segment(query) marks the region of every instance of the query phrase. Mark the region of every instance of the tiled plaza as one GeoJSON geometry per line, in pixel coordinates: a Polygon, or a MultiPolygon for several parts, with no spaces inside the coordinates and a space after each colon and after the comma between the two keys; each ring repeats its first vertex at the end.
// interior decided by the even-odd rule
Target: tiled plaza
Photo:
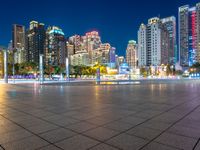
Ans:
{"type": "Polygon", "coordinates": [[[41,86],[36,84],[8,85],[0,85],[0,150],[33,150],[37,149],[42,150],[57,150],[61,149],[68,150],[194,150],[200,150],[200,81],[169,82],[159,84],[159,82],[153,83],[144,83],[136,85],[103,85],[97,86],[92,84],[68,85],[45,85],[41,86]]]}

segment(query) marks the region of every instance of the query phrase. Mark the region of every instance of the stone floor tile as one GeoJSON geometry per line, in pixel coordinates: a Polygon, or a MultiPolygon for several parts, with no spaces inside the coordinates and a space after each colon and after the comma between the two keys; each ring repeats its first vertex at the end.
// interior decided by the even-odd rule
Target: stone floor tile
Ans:
{"type": "Polygon", "coordinates": [[[37,149],[41,147],[43,147],[49,144],[50,143],[48,143],[42,139],[35,136],[31,136],[33,137],[26,138],[22,140],[17,141],[4,144],[1,145],[7,150],[33,150],[37,149]]]}
{"type": "Polygon", "coordinates": [[[190,138],[186,137],[173,134],[167,133],[162,134],[159,138],[158,136],[157,140],[156,138],[155,141],[163,144],[168,145],[182,149],[190,150],[193,149],[194,146],[197,141],[197,140],[190,138]]]}
{"type": "Polygon", "coordinates": [[[145,145],[148,141],[145,140],[137,137],[126,134],[122,134],[118,136],[113,138],[106,142],[106,143],[110,143],[109,144],[117,147],[124,150],[134,150],[132,149],[137,150],[141,148],[141,147],[145,145]]]}
{"type": "Polygon", "coordinates": [[[99,126],[95,125],[85,122],[80,122],[78,123],[77,123],[67,126],[66,127],[77,132],[81,133],[91,129],[97,128],[99,126]]]}
{"type": "Polygon", "coordinates": [[[137,127],[136,127],[126,132],[127,134],[132,135],[143,138],[149,140],[151,140],[158,136],[161,132],[162,131],[150,129],[148,128],[144,128],[139,126],[137,127]]]}
{"type": "Polygon", "coordinates": [[[103,141],[108,139],[118,134],[119,132],[105,128],[101,127],[95,129],[93,129],[83,133],[83,134],[96,139],[99,140],[103,141]]]}
{"type": "Polygon", "coordinates": [[[12,132],[8,132],[3,134],[0,134],[0,144],[8,143],[9,142],[18,141],[18,140],[32,136],[32,135],[34,135],[29,132],[23,129],[15,131],[12,132]]]}
{"type": "Polygon", "coordinates": [[[70,150],[85,150],[90,148],[98,144],[99,142],[96,141],[87,137],[80,135],[73,137],[57,143],[54,144],[57,145],[57,146],[62,148],[63,149],[69,149],[70,147],[70,150]]]}
{"type": "Polygon", "coordinates": [[[172,147],[161,144],[155,142],[151,142],[151,143],[144,147],[142,150],[181,150],[173,147],[172,147]]]}
{"type": "Polygon", "coordinates": [[[110,146],[106,144],[100,144],[90,149],[91,150],[118,150],[118,149],[110,146]]]}
{"type": "Polygon", "coordinates": [[[53,143],[63,140],[67,138],[69,138],[76,135],[77,134],[69,130],[61,128],[58,129],[54,130],[41,134],[40,135],[41,137],[50,142],[53,143]]]}

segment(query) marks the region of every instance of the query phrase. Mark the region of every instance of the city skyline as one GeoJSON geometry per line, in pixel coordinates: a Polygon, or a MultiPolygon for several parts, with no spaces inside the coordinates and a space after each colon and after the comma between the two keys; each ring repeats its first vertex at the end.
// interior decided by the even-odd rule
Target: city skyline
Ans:
{"type": "MultiPolygon", "coordinates": [[[[54,25],[58,26],[63,29],[66,36],[69,37],[75,34],[83,34],[89,31],[96,30],[99,32],[103,42],[108,42],[115,46],[117,50],[117,54],[125,56],[126,48],[127,44],[129,40],[137,40],[137,31],[141,23],[146,23],[147,19],[155,16],[166,17],[173,15],[177,17],[178,15],[178,7],[188,4],[193,5],[199,1],[189,2],[185,0],[178,2],[173,2],[173,6],[171,1],[163,2],[155,1],[147,2],[145,7],[141,2],[134,3],[128,0],[122,2],[124,3],[115,2],[114,4],[111,2],[99,1],[95,2],[95,4],[90,1],[82,2],[78,2],[84,5],[75,5],[74,2],[65,2],[59,1],[57,5],[50,3],[45,2],[47,1],[40,2],[40,6],[37,8],[37,12],[34,11],[38,3],[38,1],[34,1],[35,3],[28,7],[28,4],[22,3],[24,1],[12,2],[4,2],[5,5],[9,7],[12,11],[7,11],[7,15],[0,15],[3,21],[0,25],[0,31],[3,36],[1,37],[0,44],[6,46],[11,39],[12,31],[12,24],[18,24],[25,25],[27,28],[29,22],[32,20],[43,22],[48,28],[48,25],[54,25]],[[164,7],[171,5],[170,9],[164,7]],[[140,15],[136,14],[140,9],[140,15]],[[70,6],[74,6],[71,9],[70,6]],[[78,9],[78,11],[72,11],[78,9]],[[13,13],[17,11],[19,13],[13,13]],[[50,10],[53,8],[54,11],[50,10]]],[[[6,11],[4,7],[1,11],[6,11]]]]}

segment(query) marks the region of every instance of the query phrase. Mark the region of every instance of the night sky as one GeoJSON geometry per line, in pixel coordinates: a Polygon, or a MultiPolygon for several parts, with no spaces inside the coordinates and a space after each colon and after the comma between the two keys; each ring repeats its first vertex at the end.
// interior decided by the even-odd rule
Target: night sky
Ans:
{"type": "Polygon", "coordinates": [[[7,0],[5,1],[1,1],[0,16],[0,45],[7,46],[9,41],[11,40],[11,34],[12,24],[20,24],[28,26],[31,20],[35,20],[45,24],[46,25],[54,25],[58,26],[63,29],[64,32],[67,37],[76,34],[80,34],[82,35],[86,32],[94,30],[98,30],[102,38],[102,42],[109,42],[113,46],[117,48],[117,53],[124,56],[128,40],[137,40],[137,32],[139,27],[141,23],[147,23],[147,19],[155,16],[159,16],[162,18],[167,17],[173,15],[177,17],[178,13],[178,7],[186,4],[190,4],[191,6],[200,1],[196,0],[128,0],[53,0],[34,0],[30,1],[26,0],[7,0]]]}

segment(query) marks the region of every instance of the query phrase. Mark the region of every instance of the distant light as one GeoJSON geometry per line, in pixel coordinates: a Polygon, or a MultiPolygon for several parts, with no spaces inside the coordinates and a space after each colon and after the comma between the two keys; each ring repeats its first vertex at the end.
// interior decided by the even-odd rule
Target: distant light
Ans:
{"type": "Polygon", "coordinates": [[[59,34],[64,36],[65,35],[63,31],[55,29],[52,30],[48,33],[51,34],[59,34]]]}

